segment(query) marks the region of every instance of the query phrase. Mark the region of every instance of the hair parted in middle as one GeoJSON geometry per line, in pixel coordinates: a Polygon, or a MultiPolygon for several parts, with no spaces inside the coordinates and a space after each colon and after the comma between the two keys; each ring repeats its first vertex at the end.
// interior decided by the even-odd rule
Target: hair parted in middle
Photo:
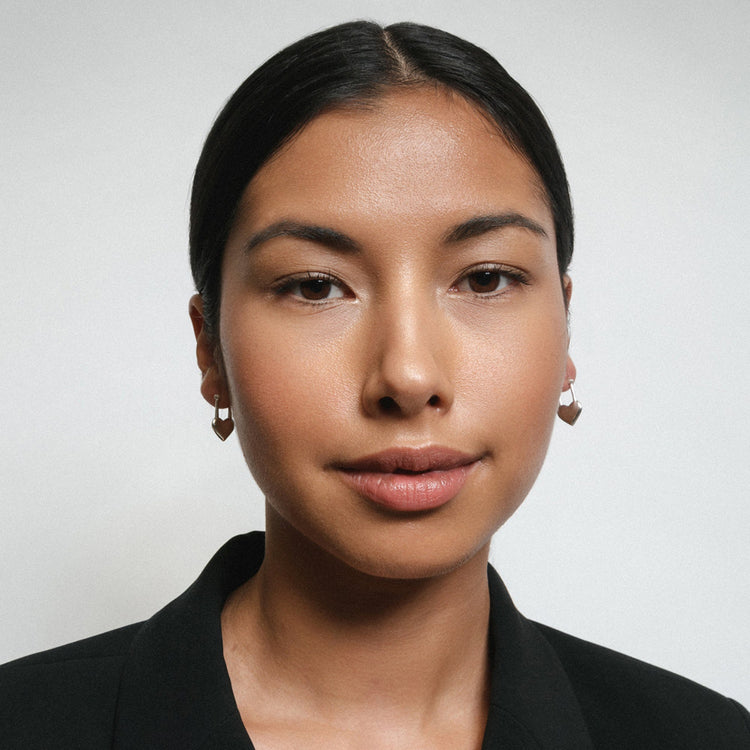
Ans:
{"type": "Polygon", "coordinates": [[[573,252],[573,216],[565,170],[553,136],[545,118],[528,93],[485,50],[442,30],[411,23],[399,23],[384,27],[364,20],[338,25],[303,38],[270,58],[246,79],[219,114],[207,138],[196,169],[191,197],[190,246],[191,266],[195,285],[203,300],[203,316],[207,334],[218,337],[221,269],[224,250],[243,191],[259,169],[290,139],[320,113],[339,107],[365,107],[396,87],[436,85],[455,92],[476,105],[493,122],[510,145],[527,158],[539,176],[546,191],[555,226],[559,273],[566,272],[573,252]]]}

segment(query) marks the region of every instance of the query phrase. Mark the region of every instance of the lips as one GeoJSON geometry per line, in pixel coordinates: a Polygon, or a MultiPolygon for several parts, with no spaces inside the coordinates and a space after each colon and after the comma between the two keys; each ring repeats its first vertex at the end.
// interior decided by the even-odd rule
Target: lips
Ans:
{"type": "Polygon", "coordinates": [[[409,512],[435,509],[449,502],[461,491],[470,473],[480,460],[480,456],[468,454],[441,446],[430,446],[422,448],[395,448],[367,456],[336,466],[344,482],[371,502],[395,511],[409,512]]]}

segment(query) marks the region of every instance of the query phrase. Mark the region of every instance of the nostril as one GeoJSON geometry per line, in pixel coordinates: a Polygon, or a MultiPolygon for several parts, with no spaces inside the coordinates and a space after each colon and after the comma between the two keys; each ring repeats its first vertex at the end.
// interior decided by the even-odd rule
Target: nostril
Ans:
{"type": "Polygon", "coordinates": [[[399,407],[396,401],[390,396],[386,396],[379,399],[379,406],[383,413],[389,414],[393,414],[399,411],[399,407]]]}
{"type": "MultiPolygon", "coordinates": [[[[402,406],[396,398],[389,396],[379,398],[378,405],[381,413],[391,415],[400,414],[402,411],[402,406]]],[[[434,394],[427,400],[427,405],[434,408],[439,407],[441,403],[440,395],[434,394]]]]}

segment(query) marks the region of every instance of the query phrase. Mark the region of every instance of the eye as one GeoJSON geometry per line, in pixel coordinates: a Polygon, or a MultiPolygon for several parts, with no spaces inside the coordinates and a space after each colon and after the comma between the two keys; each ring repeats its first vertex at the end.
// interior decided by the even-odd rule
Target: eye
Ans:
{"type": "Polygon", "coordinates": [[[459,289],[463,284],[471,291],[478,293],[489,293],[497,291],[503,286],[507,285],[508,279],[498,271],[484,270],[471,273],[460,282],[459,289]]]}
{"type": "Polygon", "coordinates": [[[453,290],[472,293],[476,295],[487,296],[503,292],[507,288],[517,283],[526,283],[525,277],[521,272],[500,267],[493,265],[476,267],[463,275],[453,286],[453,290]]]}
{"type": "Polygon", "coordinates": [[[343,297],[343,291],[334,285],[330,280],[322,278],[312,278],[297,283],[298,295],[307,300],[316,301],[339,297],[343,297]]]}
{"type": "Polygon", "coordinates": [[[312,302],[322,302],[345,297],[345,291],[341,284],[331,277],[324,274],[310,274],[285,280],[276,290],[279,295],[289,295],[301,301],[312,302]]]}

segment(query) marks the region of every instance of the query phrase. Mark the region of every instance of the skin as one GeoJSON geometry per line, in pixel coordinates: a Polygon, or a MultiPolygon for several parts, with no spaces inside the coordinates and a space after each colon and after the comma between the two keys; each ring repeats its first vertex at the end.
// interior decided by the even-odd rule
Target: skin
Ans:
{"type": "Polygon", "coordinates": [[[332,747],[359,747],[366,731],[370,748],[480,747],[487,707],[487,560],[491,536],[519,506],[537,476],[546,451],[559,398],[576,371],[568,355],[567,306],[570,280],[559,281],[552,214],[536,173],[474,106],[452,93],[426,87],[392,91],[367,109],[341,109],[319,115],[257,173],[244,192],[224,256],[219,345],[205,334],[200,297],[190,300],[204,397],[212,406],[217,393],[223,408],[231,404],[239,440],[249,468],[266,497],[267,554],[259,573],[229,597],[222,619],[226,662],[240,711],[256,747],[332,747]],[[342,481],[339,465],[386,448],[443,445],[477,457],[461,491],[445,505],[427,512],[399,513],[377,506],[342,481]],[[297,231],[265,231],[281,222],[328,228],[349,239],[345,243],[297,236],[297,231]],[[449,239],[457,227],[484,216],[512,216],[511,223],[449,239]]]}

